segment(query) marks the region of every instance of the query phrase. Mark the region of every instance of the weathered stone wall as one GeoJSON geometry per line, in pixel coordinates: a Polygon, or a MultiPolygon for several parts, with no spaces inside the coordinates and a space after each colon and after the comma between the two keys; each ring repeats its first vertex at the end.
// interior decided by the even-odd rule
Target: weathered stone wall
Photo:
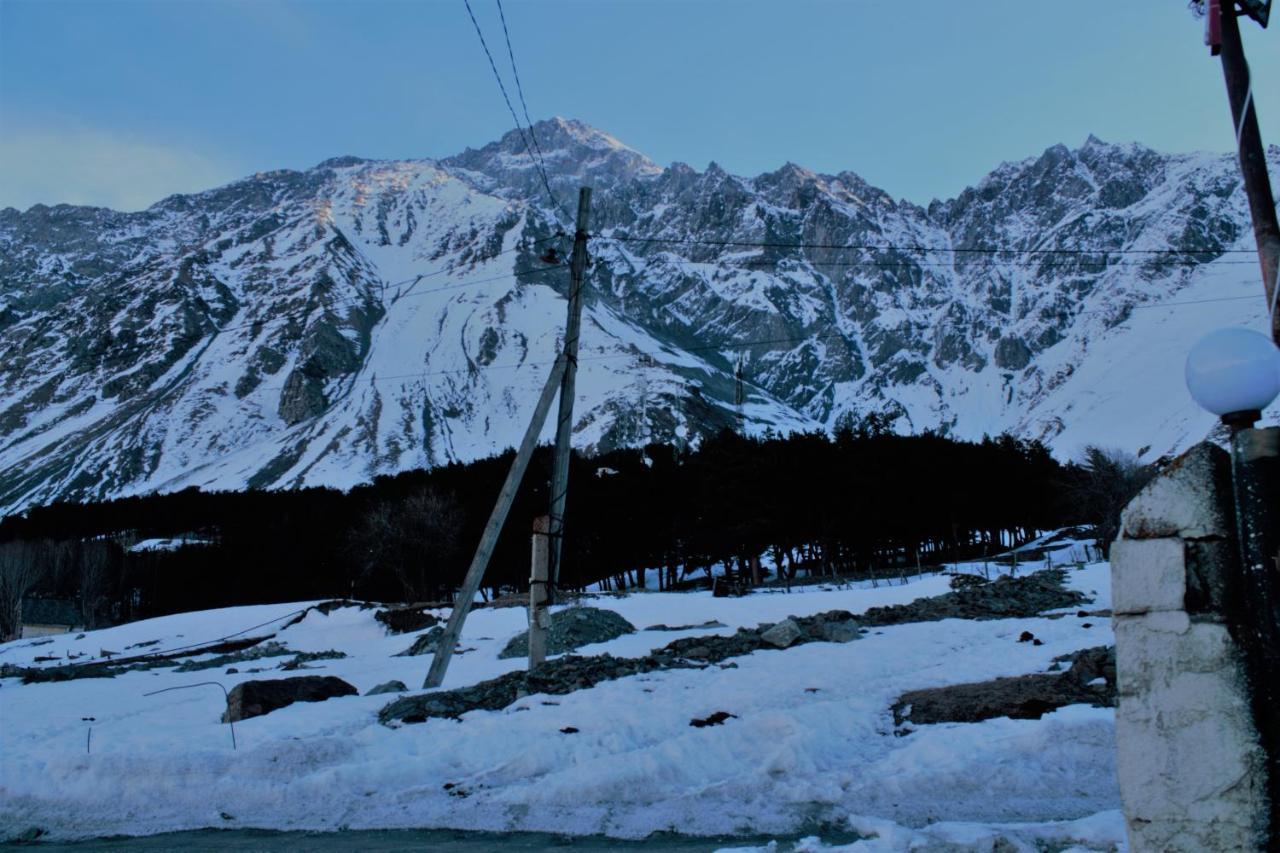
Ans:
{"type": "Polygon", "coordinates": [[[1267,824],[1264,758],[1251,717],[1240,653],[1223,622],[1223,602],[1237,562],[1230,497],[1230,460],[1225,450],[1203,443],[1189,451],[1144,490],[1124,511],[1120,536],[1112,548],[1113,607],[1117,660],[1117,769],[1132,851],[1214,851],[1262,849],[1267,824]]]}

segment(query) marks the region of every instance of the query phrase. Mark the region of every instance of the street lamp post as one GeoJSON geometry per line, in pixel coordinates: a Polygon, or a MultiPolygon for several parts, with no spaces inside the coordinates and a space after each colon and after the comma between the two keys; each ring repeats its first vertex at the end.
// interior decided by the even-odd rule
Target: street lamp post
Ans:
{"type": "Polygon", "coordinates": [[[1186,382],[1197,404],[1216,415],[1230,428],[1233,494],[1240,565],[1239,575],[1230,579],[1224,610],[1228,629],[1243,652],[1255,725],[1267,759],[1267,786],[1271,807],[1268,849],[1280,850],[1280,688],[1280,428],[1255,428],[1262,411],[1280,395],[1280,351],[1268,336],[1243,328],[1226,328],[1208,334],[1191,349],[1186,364],[1186,382]]]}

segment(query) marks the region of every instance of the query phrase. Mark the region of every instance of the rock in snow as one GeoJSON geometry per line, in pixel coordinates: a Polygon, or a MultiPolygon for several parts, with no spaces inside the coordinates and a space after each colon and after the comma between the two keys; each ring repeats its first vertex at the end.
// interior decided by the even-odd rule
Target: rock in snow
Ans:
{"type": "Polygon", "coordinates": [[[318,702],[336,697],[358,695],[356,688],[339,678],[332,676],[303,676],[294,678],[247,681],[237,685],[230,691],[227,700],[227,709],[222,716],[222,722],[234,722],[263,715],[297,702],[318,702]]]}
{"type": "Polygon", "coordinates": [[[802,636],[802,631],[798,624],[792,619],[788,618],[778,623],[761,633],[760,638],[767,643],[778,648],[787,648],[802,636]]]}
{"type": "Polygon", "coordinates": [[[380,684],[368,690],[364,695],[369,696],[380,695],[392,693],[406,692],[408,688],[401,680],[392,680],[380,684]]]}
{"type": "Polygon", "coordinates": [[[440,640],[443,636],[445,631],[444,626],[436,625],[417,637],[413,643],[405,650],[399,653],[398,656],[415,656],[434,653],[438,648],[440,640]]]}

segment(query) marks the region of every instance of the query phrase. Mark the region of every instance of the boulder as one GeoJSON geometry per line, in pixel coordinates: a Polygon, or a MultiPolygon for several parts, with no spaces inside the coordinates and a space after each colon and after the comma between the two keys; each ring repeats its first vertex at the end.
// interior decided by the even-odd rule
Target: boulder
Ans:
{"type": "Polygon", "coordinates": [[[822,640],[826,642],[839,643],[847,643],[859,639],[861,630],[857,622],[852,620],[844,621],[825,621],[821,623],[819,629],[822,640]]]}
{"type": "Polygon", "coordinates": [[[230,692],[227,699],[227,709],[222,718],[222,722],[234,722],[266,714],[297,702],[318,702],[331,698],[358,694],[356,688],[341,679],[331,676],[303,676],[293,678],[247,681],[235,686],[230,692]]]}
{"type": "Polygon", "coordinates": [[[378,685],[367,691],[364,695],[369,696],[395,693],[406,692],[408,688],[402,681],[396,680],[392,680],[378,685]]]}
{"type": "Polygon", "coordinates": [[[444,626],[436,625],[426,632],[418,636],[412,645],[404,651],[395,656],[416,656],[435,653],[445,632],[444,626]]]}
{"type": "Polygon", "coordinates": [[[760,639],[773,646],[781,649],[786,648],[795,643],[804,633],[794,619],[787,618],[764,631],[760,635],[760,639]]]}

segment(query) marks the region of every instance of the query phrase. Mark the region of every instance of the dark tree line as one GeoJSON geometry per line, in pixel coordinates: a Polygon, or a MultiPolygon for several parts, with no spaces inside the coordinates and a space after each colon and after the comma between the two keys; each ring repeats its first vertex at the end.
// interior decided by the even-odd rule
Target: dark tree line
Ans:
{"type": "MultiPolygon", "coordinates": [[[[662,444],[573,459],[562,586],[575,589],[603,580],[612,585],[643,585],[647,568],[664,588],[703,576],[699,570],[721,563],[747,583],[761,580],[760,555],[769,554],[786,579],[810,573],[855,576],[998,552],[1040,530],[1081,523],[1107,524],[1117,496],[1082,501],[1106,466],[1061,465],[1041,444],[1007,437],[964,443],[933,434],[907,437],[881,432],[872,428],[751,440],[726,430],[684,451],[662,444]]],[[[0,542],[42,561],[32,592],[77,599],[100,621],[240,604],[348,596],[381,601],[446,601],[463,576],[512,457],[510,452],[497,457],[383,478],[345,493],[330,488],[206,493],[194,489],[87,504],[54,504],[0,520],[0,542]],[[138,540],[186,535],[208,543],[171,550],[132,551],[138,540]]],[[[547,510],[550,448],[537,452],[484,581],[488,595],[527,587],[531,520],[547,510]]]]}

